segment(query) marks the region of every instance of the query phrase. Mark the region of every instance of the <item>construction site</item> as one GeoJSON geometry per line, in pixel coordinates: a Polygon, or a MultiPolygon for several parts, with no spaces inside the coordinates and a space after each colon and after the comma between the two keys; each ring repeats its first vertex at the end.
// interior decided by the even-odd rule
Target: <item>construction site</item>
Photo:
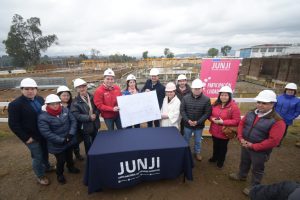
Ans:
{"type": "MultiPolygon", "coordinates": [[[[88,195],[86,187],[82,184],[85,162],[75,161],[82,173],[75,176],[67,176],[69,183],[61,187],[55,181],[55,173],[48,174],[53,183],[48,187],[42,187],[34,183],[29,153],[25,147],[8,128],[7,119],[7,104],[20,95],[19,83],[25,77],[30,77],[35,79],[39,87],[38,94],[43,97],[56,92],[56,88],[61,85],[67,85],[72,91],[73,98],[76,94],[72,81],[76,78],[82,78],[88,82],[89,92],[93,93],[96,88],[103,82],[103,71],[110,67],[116,74],[115,83],[123,89],[125,88],[127,75],[134,74],[137,78],[137,85],[140,90],[148,78],[150,69],[154,67],[158,68],[160,72],[160,80],[164,85],[171,81],[175,82],[179,74],[186,74],[189,83],[200,75],[202,58],[175,59],[160,58],[158,59],[148,59],[125,63],[114,63],[98,60],[85,60],[80,63],[68,62],[66,66],[46,66],[33,70],[14,71],[0,72],[0,150],[0,182],[1,194],[0,199],[121,199],[125,200],[134,199],[182,199],[183,195],[187,199],[248,199],[240,192],[246,184],[233,182],[228,179],[228,174],[238,170],[240,151],[239,143],[235,140],[230,141],[226,163],[223,169],[219,170],[207,162],[212,152],[212,142],[210,137],[205,137],[203,141],[203,153],[204,161],[196,162],[193,171],[194,181],[182,182],[183,177],[178,177],[177,179],[143,183],[131,188],[116,190],[108,189],[101,192],[88,195]]],[[[300,86],[299,76],[300,72],[300,58],[250,58],[243,60],[240,66],[237,84],[235,89],[234,98],[254,98],[261,90],[269,88],[280,94],[284,91],[284,86],[289,82],[293,82],[300,86]]],[[[294,146],[295,142],[300,139],[300,124],[297,120],[288,130],[288,134],[280,148],[275,148],[266,167],[266,174],[263,180],[264,183],[273,183],[286,180],[300,180],[300,173],[299,162],[300,158],[299,149],[294,146]]],[[[254,102],[238,101],[239,106],[243,115],[249,110],[254,108],[254,102]]],[[[103,122],[100,129],[106,129],[103,122]]],[[[54,156],[50,159],[54,163],[54,156]]],[[[83,144],[80,149],[83,153],[83,144]]]]}

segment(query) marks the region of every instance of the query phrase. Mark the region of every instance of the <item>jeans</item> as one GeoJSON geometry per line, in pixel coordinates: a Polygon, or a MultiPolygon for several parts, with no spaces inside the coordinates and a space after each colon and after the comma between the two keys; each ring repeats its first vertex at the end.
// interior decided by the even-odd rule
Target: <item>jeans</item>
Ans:
{"type": "Polygon", "coordinates": [[[188,144],[190,143],[190,139],[192,135],[193,132],[194,134],[194,152],[196,153],[200,153],[201,151],[201,145],[202,133],[203,129],[193,129],[185,127],[184,128],[184,138],[188,144]]]}
{"type": "Polygon", "coordinates": [[[43,163],[47,171],[48,168],[49,169],[50,169],[49,156],[47,142],[47,140],[43,138],[40,140],[40,144],[42,151],[43,163]]]}
{"type": "Polygon", "coordinates": [[[160,127],[160,121],[159,120],[156,120],[152,121],[147,122],[147,127],[153,127],[153,123],[154,121],[154,126],[156,127],[160,127]]]}
{"type": "Polygon", "coordinates": [[[83,140],[85,148],[85,151],[86,155],[87,155],[90,148],[96,136],[97,132],[93,133],[95,134],[91,134],[85,133],[83,131],[83,140]]]}
{"type": "Polygon", "coordinates": [[[73,156],[72,154],[73,148],[71,147],[67,149],[60,153],[54,154],[56,158],[57,163],[56,164],[56,172],[57,176],[59,176],[63,175],[65,162],[67,163],[67,168],[70,169],[74,168],[73,156]]]}
{"type": "Polygon", "coordinates": [[[120,116],[118,116],[115,118],[107,119],[109,118],[104,119],[106,125],[108,129],[108,131],[113,131],[114,129],[114,125],[116,125],[117,129],[122,129],[121,123],[120,116]]]}
{"type": "Polygon", "coordinates": [[[45,175],[45,171],[46,167],[44,164],[44,161],[42,148],[39,142],[33,141],[35,142],[29,143],[31,144],[26,144],[31,153],[32,161],[32,167],[35,174],[39,178],[44,176],[45,175]]]}

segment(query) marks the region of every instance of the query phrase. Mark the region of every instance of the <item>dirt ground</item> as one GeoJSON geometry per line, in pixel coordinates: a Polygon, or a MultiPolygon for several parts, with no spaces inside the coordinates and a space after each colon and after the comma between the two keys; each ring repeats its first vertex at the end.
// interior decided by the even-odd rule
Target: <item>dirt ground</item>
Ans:
{"type": "MultiPolygon", "coordinates": [[[[212,152],[212,144],[211,139],[207,137],[203,139],[202,153],[204,160],[200,162],[195,161],[195,166],[193,170],[193,174],[194,180],[183,183],[183,175],[173,180],[163,180],[152,182],[145,182],[130,188],[120,189],[106,189],[102,192],[95,193],[88,195],[87,187],[83,185],[83,181],[85,162],[76,161],[76,166],[81,169],[81,173],[77,175],[70,174],[65,172],[67,184],[63,185],[59,185],[56,180],[56,176],[54,172],[47,174],[51,181],[51,186],[41,186],[37,184],[31,167],[31,160],[29,152],[23,143],[9,131],[7,124],[1,123],[0,128],[0,200],[20,200],[43,199],[47,200],[58,199],[120,199],[124,200],[137,199],[163,199],[165,200],[170,199],[175,200],[180,199],[221,200],[243,200],[248,198],[243,195],[241,191],[250,182],[236,182],[229,180],[228,174],[237,170],[239,162],[240,150],[239,143],[233,139],[229,144],[229,149],[224,167],[221,171],[214,165],[207,162],[212,152]]],[[[300,125],[296,125],[295,127],[291,127],[290,131],[281,147],[274,149],[270,159],[266,165],[266,173],[263,180],[264,185],[285,180],[300,181],[300,148],[295,147],[295,142],[300,136],[300,125]]],[[[51,163],[55,163],[54,157],[51,155],[51,163]]],[[[81,152],[83,152],[83,147],[81,143],[81,152]]]]}

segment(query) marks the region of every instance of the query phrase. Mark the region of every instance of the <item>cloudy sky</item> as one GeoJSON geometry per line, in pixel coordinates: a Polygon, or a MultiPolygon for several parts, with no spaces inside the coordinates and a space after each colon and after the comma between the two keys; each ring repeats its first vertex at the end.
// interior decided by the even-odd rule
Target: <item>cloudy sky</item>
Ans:
{"type": "MultiPolygon", "coordinates": [[[[300,43],[300,1],[294,0],[233,0],[229,1],[217,0],[95,0],[0,0],[0,41],[6,39],[11,23],[14,14],[18,14],[25,18],[36,17],[40,18],[43,34],[56,34],[59,39],[59,44],[51,47],[45,53],[50,56],[63,55],[78,55],[82,53],[89,55],[92,48],[99,50],[102,55],[120,53],[135,56],[141,56],[143,51],[149,50],[149,56],[156,56],[163,55],[164,48],[170,48],[175,54],[200,52],[205,53],[211,47],[219,48],[225,45],[229,45],[236,49],[253,45],[272,43],[300,43]]],[[[5,54],[5,47],[1,42],[0,47],[0,55],[5,54]]]]}

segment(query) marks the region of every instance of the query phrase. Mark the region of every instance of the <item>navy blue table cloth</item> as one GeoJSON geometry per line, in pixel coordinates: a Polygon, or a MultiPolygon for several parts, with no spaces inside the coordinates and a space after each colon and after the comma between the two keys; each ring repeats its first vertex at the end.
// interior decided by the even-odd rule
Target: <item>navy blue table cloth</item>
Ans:
{"type": "Polygon", "coordinates": [[[189,146],[175,127],[163,127],[159,128],[144,128],[126,129],[114,131],[107,131],[98,133],[88,153],[84,179],[84,184],[88,186],[88,193],[99,191],[104,188],[121,188],[131,186],[139,183],[143,181],[150,181],[164,179],[172,179],[177,177],[183,173],[188,180],[192,180],[192,176],[193,160],[189,146]]]}

